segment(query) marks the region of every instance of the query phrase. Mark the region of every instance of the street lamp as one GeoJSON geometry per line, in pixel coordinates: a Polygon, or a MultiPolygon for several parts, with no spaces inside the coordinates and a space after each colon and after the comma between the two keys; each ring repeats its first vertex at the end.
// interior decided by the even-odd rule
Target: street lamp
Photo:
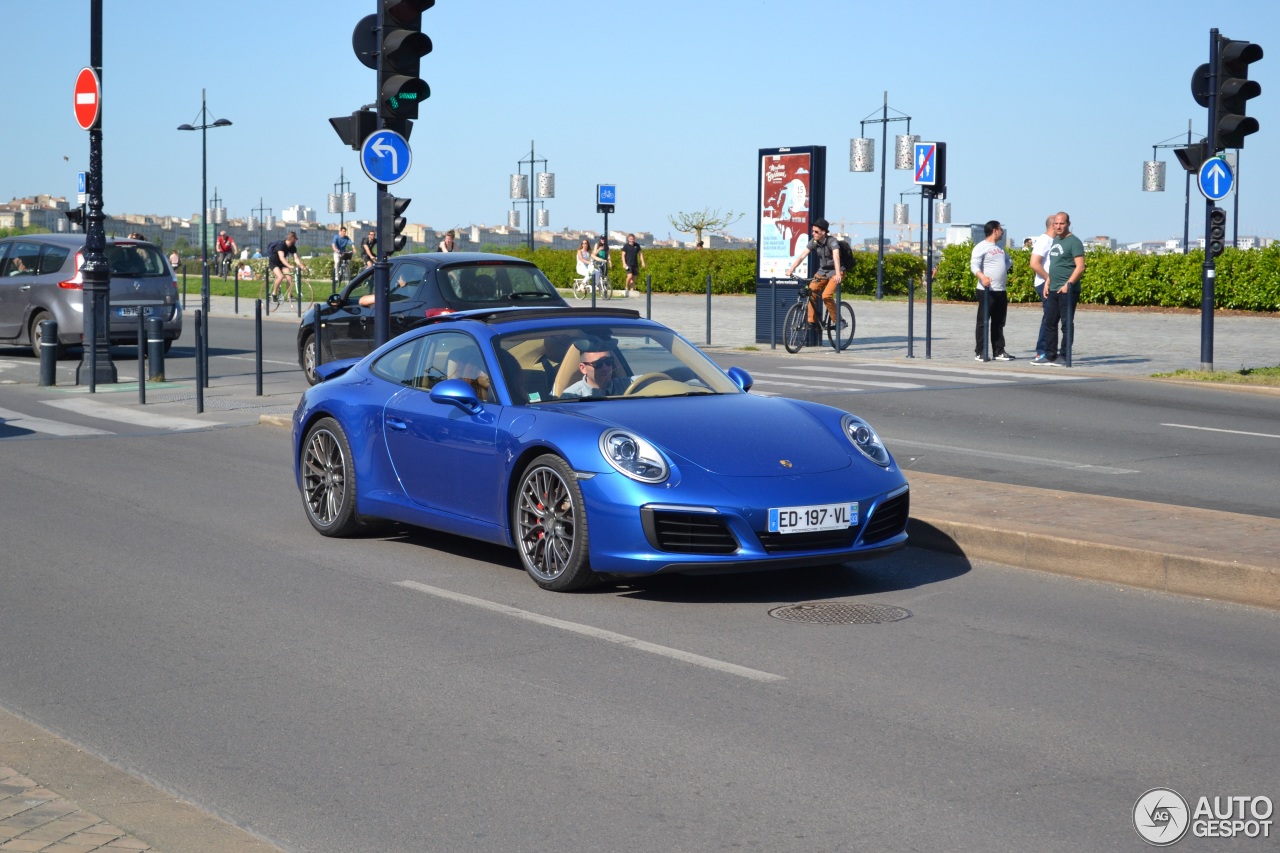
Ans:
{"type": "MultiPolygon", "coordinates": [[[[1191,120],[1189,119],[1185,142],[1171,142],[1175,137],[1153,145],[1153,155],[1151,161],[1144,161],[1143,181],[1142,188],[1143,192],[1163,192],[1165,188],[1165,162],[1156,159],[1156,149],[1162,149],[1190,147],[1192,140],[1191,120]]],[[[1189,232],[1190,188],[1191,172],[1187,170],[1184,193],[1184,227],[1183,254],[1189,253],[1189,232]]]]}
{"type": "Polygon", "coordinates": [[[210,124],[205,91],[202,87],[202,106],[198,119],[201,123],[197,125],[187,124],[179,125],[177,129],[181,131],[189,131],[200,130],[202,141],[202,171],[201,240],[202,280],[201,301],[204,320],[204,331],[202,352],[197,354],[201,361],[205,386],[209,386],[208,351],[208,324],[210,301],[210,282],[208,252],[207,146],[206,142],[207,128],[231,126],[232,122],[221,117],[210,124]]]}
{"type": "Polygon", "coordinates": [[[907,134],[896,136],[895,169],[912,169],[914,164],[913,148],[919,137],[910,135],[910,117],[895,109],[899,116],[889,117],[888,94],[886,90],[880,118],[871,118],[875,112],[860,122],[861,129],[859,138],[850,140],[850,172],[874,171],[874,140],[865,136],[865,124],[882,124],[882,147],[878,247],[876,298],[880,299],[883,295],[885,203],[886,181],[885,173],[887,157],[887,126],[889,122],[907,121],[907,134]]]}
{"type": "MultiPolygon", "coordinates": [[[[536,163],[542,163],[545,170],[548,160],[535,158],[534,144],[531,140],[531,149],[527,158],[518,161],[519,166],[529,165],[529,173],[527,177],[521,172],[510,175],[510,200],[526,200],[528,209],[528,247],[531,253],[534,249],[535,194],[531,183],[536,186],[536,197],[540,199],[555,198],[555,174],[544,171],[535,174],[534,170],[536,163]]],[[[549,221],[549,216],[539,212],[538,222],[549,221]]],[[[513,223],[509,213],[509,224],[518,228],[518,220],[513,223]]]]}

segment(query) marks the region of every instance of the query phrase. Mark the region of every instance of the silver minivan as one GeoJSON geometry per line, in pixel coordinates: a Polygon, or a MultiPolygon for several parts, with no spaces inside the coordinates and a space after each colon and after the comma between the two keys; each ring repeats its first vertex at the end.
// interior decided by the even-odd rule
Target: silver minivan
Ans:
{"type": "MultiPolygon", "coordinates": [[[[58,354],[67,346],[78,346],[84,343],[84,297],[82,273],[85,234],[47,234],[14,235],[0,240],[0,344],[30,345],[37,358],[40,353],[40,323],[50,319],[58,321],[58,354]]],[[[182,313],[175,274],[157,245],[141,240],[107,238],[105,252],[110,278],[109,315],[109,340],[115,344],[137,344],[138,312],[145,311],[147,317],[160,317],[163,321],[165,351],[181,335],[182,313]]]]}

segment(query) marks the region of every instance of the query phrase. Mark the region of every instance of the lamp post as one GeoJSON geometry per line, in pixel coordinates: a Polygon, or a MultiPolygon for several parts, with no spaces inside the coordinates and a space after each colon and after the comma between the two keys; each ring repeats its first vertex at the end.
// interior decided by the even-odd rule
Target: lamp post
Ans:
{"type": "Polygon", "coordinates": [[[896,140],[896,154],[895,169],[913,169],[913,145],[920,139],[910,135],[910,117],[895,109],[899,116],[889,117],[888,94],[885,90],[880,118],[873,118],[875,111],[861,121],[860,137],[850,141],[850,172],[874,171],[874,140],[865,136],[865,124],[882,124],[882,148],[879,225],[876,299],[883,297],[885,196],[886,191],[887,127],[889,122],[907,121],[907,134],[898,136],[896,140]]]}
{"type": "MultiPolygon", "coordinates": [[[[1144,162],[1142,191],[1147,192],[1163,192],[1165,188],[1165,162],[1156,160],[1156,149],[1176,149],[1190,146],[1192,142],[1192,134],[1191,119],[1189,119],[1185,142],[1172,142],[1177,136],[1153,145],[1152,160],[1144,162]]],[[[1184,191],[1184,225],[1183,254],[1189,253],[1189,231],[1190,187],[1191,173],[1187,170],[1184,191]]]]}
{"type": "Polygon", "coordinates": [[[198,125],[186,124],[179,125],[177,129],[181,131],[200,130],[202,143],[202,183],[201,224],[201,249],[202,271],[201,301],[205,326],[202,352],[197,355],[201,359],[205,387],[209,385],[208,352],[208,325],[210,301],[210,282],[208,248],[208,217],[207,170],[207,129],[211,127],[222,127],[229,126],[233,123],[223,117],[210,123],[205,91],[202,87],[202,105],[198,125]]]}
{"type": "Polygon", "coordinates": [[[266,213],[274,218],[273,209],[264,207],[264,200],[260,196],[260,202],[258,208],[253,208],[251,212],[256,214],[258,226],[258,252],[265,258],[265,249],[263,232],[264,224],[263,214],[266,213]]]}
{"type": "Polygon", "coordinates": [[[328,195],[328,210],[329,214],[336,213],[340,214],[340,228],[345,226],[344,213],[356,211],[355,193],[349,191],[350,182],[345,181],[344,169],[340,168],[340,180],[334,184],[334,192],[328,195]]]}
{"type": "MultiPolygon", "coordinates": [[[[526,200],[528,209],[528,248],[532,254],[534,248],[534,223],[535,187],[537,199],[555,198],[555,174],[545,171],[535,174],[534,170],[536,163],[542,163],[545,170],[548,160],[535,158],[534,142],[531,140],[531,149],[527,158],[518,161],[519,166],[529,165],[529,174],[527,178],[521,171],[510,176],[510,199],[515,200],[526,200]]],[[[550,220],[544,213],[539,219],[550,220]]]]}

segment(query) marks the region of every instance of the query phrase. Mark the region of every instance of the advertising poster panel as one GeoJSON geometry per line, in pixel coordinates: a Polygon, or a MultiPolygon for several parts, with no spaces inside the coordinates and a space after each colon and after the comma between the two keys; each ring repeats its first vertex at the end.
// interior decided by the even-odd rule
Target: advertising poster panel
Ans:
{"type": "MultiPolygon", "coordinates": [[[[771,315],[784,311],[794,299],[794,286],[785,294],[779,294],[769,280],[786,277],[788,268],[808,244],[811,221],[825,216],[825,146],[766,148],[759,151],[758,168],[759,191],[757,217],[757,342],[768,341],[776,318],[771,315]]],[[[807,268],[799,271],[807,274],[807,268]]]]}

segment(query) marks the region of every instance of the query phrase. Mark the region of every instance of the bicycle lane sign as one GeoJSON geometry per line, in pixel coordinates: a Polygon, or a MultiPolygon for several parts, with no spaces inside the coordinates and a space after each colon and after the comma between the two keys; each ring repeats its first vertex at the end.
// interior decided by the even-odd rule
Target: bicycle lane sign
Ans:
{"type": "Polygon", "coordinates": [[[370,134],[361,145],[360,154],[361,165],[366,175],[375,183],[392,184],[402,180],[407,174],[411,165],[412,155],[408,142],[403,136],[393,130],[383,129],[370,134]]]}

